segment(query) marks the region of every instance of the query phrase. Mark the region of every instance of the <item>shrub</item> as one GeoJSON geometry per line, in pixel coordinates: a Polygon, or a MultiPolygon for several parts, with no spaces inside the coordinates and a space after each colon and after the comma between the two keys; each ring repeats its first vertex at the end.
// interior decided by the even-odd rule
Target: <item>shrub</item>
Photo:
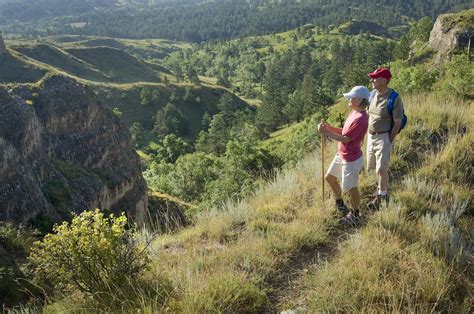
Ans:
{"type": "Polygon", "coordinates": [[[393,74],[393,78],[391,81],[391,86],[396,90],[401,93],[424,92],[431,90],[433,85],[436,81],[439,74],[437,70],[428,71],[424,65],[409,66],[404,62],[399,60],[391,64],[391,70],[393,74]]]}
{"type": "Polygon", "coordinates": [[[437,256],[443,257],[449,262],[461,267],[468,267],[474,255],[474,242],[472,238],[467,241],[465,236],[459,227],[457,222],[461,216],[465,211],[467,206],[467,202],[462,203],[456,203],[452,205],[450,209],[433,215],[428,214],[423,217],[419,225],[419,230],[421,241],[427,247],[437,256]]]}
{"type": "Polygon", "coordinates": [[[454,55],[450,61],[446,65],[445,74],[442,81],[440,81],[441,87],[444,94],[449,95],[454,95],[461,98],[468,97],[473,97],[472,84],[474,80],[474,72],[473,67],[466,64],[466,54],[461,54],[459,55],[454,55]]]}
{"type": "Polygon", "coordinates": [[[66,222],[53,228],[54,234],[48,234],[42,242],[36,242],[28,259],[32,262],[35,272],[35,277],[42,283],[50,283],[56,288],[74,288],[101,301],[106,301],[108,297],[115,296],[119,298],[126,296],[128,291],[138,279],[141,272],[146,268],[149,258],[145,248],[137,241],[136,232],[133,228],[127,229],[127,219],[124,214],[118,217],[111,215],[107,218],[98,210],[84,212],[80,215],[74,216],[70,224],[66,222]]]}

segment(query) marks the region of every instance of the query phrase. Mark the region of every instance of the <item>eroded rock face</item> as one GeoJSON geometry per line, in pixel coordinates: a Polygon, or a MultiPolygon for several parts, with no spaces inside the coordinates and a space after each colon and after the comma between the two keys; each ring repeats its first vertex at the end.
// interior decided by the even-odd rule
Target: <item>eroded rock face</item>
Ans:
{"type": "Polygon", "coordinates": [[[71,79],[60,76],[54,76],[44,80],[38,87],[19,86],[9,90],[6,86],[0,87],[0,220],[21,222],[45,218],[57,221],[67,218],[70,212],[78,212],[96,208],[107,209],[115,212],[124,211],[140,220],[148,204],[146,184],[141,174],[139,159],[132,146],[128,131],[110,111],[96,102],[93,91],[71,79]]]}
{"type": "MultiPolygon", "coordinates": [[[[429,43],[430,48],[437,52],[435,58],[435,62],[438,63],[442,62],[447,58],[448,58],[453,51],[464,48],[468,45],[469,38],[474,36],[474,25],[470,25],[470,27],[465,27],[464,23],[459,23],[459,20],[463,20],[461,15],[458,20],[453,19],[452,15],[446,14],[448,15],[441,15],[438,17],[430,34],[429,43]]],[[[471,43],[471,50],[474,43],[474,37],[471,43]]]]}
{"type": "Polygon", "coordinates": [[[8,54],[8,52],[4,43],[3,36],[3,34],[1,30],[0,32],[0,56],[5,55],[3,54],[8,54]]]}

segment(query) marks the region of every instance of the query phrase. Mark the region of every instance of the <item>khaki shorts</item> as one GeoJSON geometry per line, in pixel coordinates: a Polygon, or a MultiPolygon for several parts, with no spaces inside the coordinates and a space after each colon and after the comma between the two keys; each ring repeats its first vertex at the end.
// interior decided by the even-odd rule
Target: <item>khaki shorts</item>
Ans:
{"type": "Polygon", "coordinates": [[[388,172],[389,166],[390,156],[392,149],[392,143],[390,143],[389,134],[387,131],[387,133],[377,134],[368,134],[367,149],[367,170],[371,170],[375,169],[377,173],[384,170],[388,172]]]}
{"type": "Polygon", "coordinates": [[[353,188],[358,186],[358,182],[359,174],[362,168],[363,164],[363,156],[356,160],[352,162],[348,162],[343,160],[337,153],[328,169],[327,173],[339,179],[342,183],[342,188],[344,191],[348,191],[353,188]]]}

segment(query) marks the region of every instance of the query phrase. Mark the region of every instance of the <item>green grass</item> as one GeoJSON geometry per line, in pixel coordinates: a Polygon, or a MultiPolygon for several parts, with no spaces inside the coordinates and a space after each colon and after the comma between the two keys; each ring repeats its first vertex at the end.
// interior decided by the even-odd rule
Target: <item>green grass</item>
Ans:
{"type": "Polygon", "coordinates": [[[66,50],[70,54],[92,65],[106,75],[110,77],[113,81],[122,83],[146,81],[151,82],[159,82],[159,75],[154,71],[145,63],[136,59],[122,50],[106,47],[96,47],[92,48],[70,48],[66,50]]]}
{"type": "Polygon", "coordinates": [[[309,297],[311,311],[317,312],[348,311],[364,312],[393,311],[425,312],[437,308],[442,300],[449,296],[446,289],[450,284],[450,274],[449,267],[428,252],[420,249],[417,245],[407,246],[397,237],[385,232],[382,228],[368,228],[350,240],[341,250],[340,257],[315,274],[307,284],[312,288],[309,297]]]}
{"type": "Polygon", "coordinates": [[[47,72],[43,69],[18,58],[13,54],[11,55],[5,55],[0,57],[0,83],[32,83],[36,82],[42,78],[47,72]]]}
{"type": "Polygon", "coordinates": [[[119,41],[115,39],[111,38],[102,38],[98,37],[100,38],[94,38],[82,41],[76,42],[77,45],[88,47],[97,47],[104,46],[123,50],[126,46],[119,41]]]}
{"type": "MultiPolygon", "coordinates": [[[[46,38],[40,43],[35,44],[31,41],[20,40],[12,41],[12,56],[7,56],[0,60],[0,82],[8,83],[15,82],[36,82],[48,72],[53,73],[61,73],[83,81],[87,84],[102,83],[160,82],[160,75],[169,75],[170,71],[159,64],[142,61],[143,56],[137,53],[135,46],[125,46],[128,51],[104,46],[95,47],[94,44],[109,43],[113,39],[102,39],[98,38],[89,40],[92,47],[79,46],[75,43],[61,44],[62,48],[58,47],[57,42],[50,38],[46,38]],[[128,53],[135,53],[136,57],[128,53]]],[[[121,44],[118,40],[116,46],[121,44]]]]}
{"type": "Polygon", "coordinates": [[[45,44],[39,44],[37,45],[12,47],[17,51],[33,59],[44,63],[73,75],[79,77],[91,80],[104,82],[111,81],[109,77],[105,75],[96,68],[89,64],[75,57],[56,47],[45,44]]]}
{"type": "Polygon", "coordinates": [[[442,26],[444,32],[448,31],[454,27],[458,29],[472,30],[474,23],[474,9],[465,10],[457,13],[448,14],[444,14],[439,17],[443,19],[442,26]]]}
{"type": "Polygon", "coordinates": [[[277,268],[286,263],[289,256],[294,252],[304,247],[315,248],[325,242],[327,230],[333,223],[327,212],[322,210],[317,204],[308,201],[317,191],[318,180],[312,175],[317,173],[317,159],[313,156],[301,162],[295,171],[282,173],[273,181],[245,201],[238,203],[230,203],[219,210],[201,214],[193,228],[186,229],[175,235],[159,237],[154,243],[154,248],[163,253],[154,263],[159,271],[168,275],[179,290],[175,303],[177,309],[182,309],[186,312],[203,310],[212,312],[233,311],[255,312],[261,310],[265,303],[265,283],[276,274],[277,268]]]}

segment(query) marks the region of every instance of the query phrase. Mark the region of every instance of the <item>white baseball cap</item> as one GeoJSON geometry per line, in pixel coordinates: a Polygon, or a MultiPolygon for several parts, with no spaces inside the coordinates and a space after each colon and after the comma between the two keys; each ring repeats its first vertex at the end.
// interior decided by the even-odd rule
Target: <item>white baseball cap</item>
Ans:
{"type": "Polygon", "coordinates": [[[346,93],[342,93],[345,98],[350,99],[357,97],[368,99],[369,99],[370,95],[370,93],[367,87],[363,86],[356,86],[352,88],[350,92],[346,93]]]}

